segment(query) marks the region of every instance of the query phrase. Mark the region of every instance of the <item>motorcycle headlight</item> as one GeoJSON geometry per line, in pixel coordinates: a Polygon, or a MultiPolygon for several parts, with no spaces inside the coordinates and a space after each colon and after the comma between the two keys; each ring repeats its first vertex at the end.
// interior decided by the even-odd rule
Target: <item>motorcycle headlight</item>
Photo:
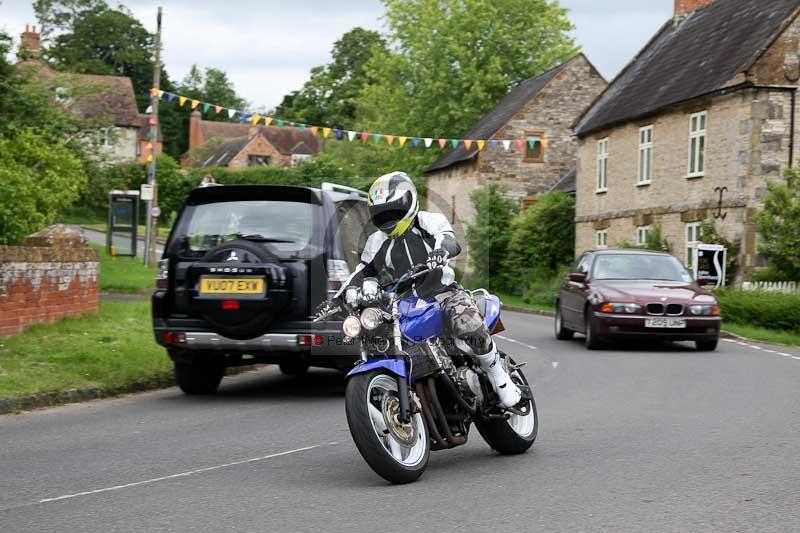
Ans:
{"type": "Polygon", "coordinates": [[[377,309],[371,308],[365,308],[361,314],[360,318],[360,322],[364,329],[369,330],[373,330],[380,326],[382,322],[382,318],[380,313],[377,309]]]}
{"type": "Polygon", "coordinates": [[[361,322],[357,317],[353,316],[349,316],[344,320],[343,325],[343,331],[346,336],[352,338],[356,338],[360,335],[361,329],[361,322]]]}

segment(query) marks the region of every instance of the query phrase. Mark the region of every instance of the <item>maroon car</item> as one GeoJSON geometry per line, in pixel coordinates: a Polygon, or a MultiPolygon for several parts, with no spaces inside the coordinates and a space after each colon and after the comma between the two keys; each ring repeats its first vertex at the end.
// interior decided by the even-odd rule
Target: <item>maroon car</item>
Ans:
{"type": "Polygon", "coordinates": [[[570,339],[575,332],[584,333],[588,349],[597,349],[605,339],[638,337],[674,341],[694,341],[699,351],[714,351],[717,346],[721,327],[720,308],[713,294],[700,286],[682,264],[670,254],[638,250],[609,250],[586,252],[577,262],[562,284],[557,298],[555,323],[556,337],[560,340],[570,339]]]}

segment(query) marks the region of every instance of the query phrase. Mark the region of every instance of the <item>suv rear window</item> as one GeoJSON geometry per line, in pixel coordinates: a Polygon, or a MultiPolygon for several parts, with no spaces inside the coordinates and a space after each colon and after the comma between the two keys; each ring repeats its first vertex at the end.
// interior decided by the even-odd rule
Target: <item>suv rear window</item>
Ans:
{"type": "Polygon", "coordinates": [[[244,238],[267,241],[280,252],[294,252],[302,250],[308,245],[313,234],[313,205],[301,202],[257,200],[253,201],[237,201],[202,204],[194,207],[186,234],[188,249],[192,252],[202,252],[228,241],[244,238]]]}

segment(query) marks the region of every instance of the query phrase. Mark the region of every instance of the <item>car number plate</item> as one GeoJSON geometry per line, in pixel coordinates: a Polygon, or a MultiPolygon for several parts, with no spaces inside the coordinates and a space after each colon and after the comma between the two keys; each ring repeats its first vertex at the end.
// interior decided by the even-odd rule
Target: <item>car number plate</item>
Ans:
{"type": "Polygon", "coordinates": [[[265,290],[265,283],[263,278],[223,278],[201,277],[200,294],[243,294],[248,295],[263,294],[265,290]]]}
{"type": "Polygon", "coordinates": [[[645,327],[649,328],[676,329],[685,329],[687,326],[685,319],[661,318],[646,319],[645,327]]]}

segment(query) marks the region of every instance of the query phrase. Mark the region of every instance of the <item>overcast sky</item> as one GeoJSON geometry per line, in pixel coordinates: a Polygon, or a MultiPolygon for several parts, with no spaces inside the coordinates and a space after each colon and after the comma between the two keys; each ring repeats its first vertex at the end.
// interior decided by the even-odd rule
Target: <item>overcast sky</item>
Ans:
{"type": "MultiPolygon", "coordinates": [[[[302,86],[311,68],[329,61],[331,46],[343,33],[356,26],[381,30],[383,9],[380,0],[128,0],[123,2],[148,29],[155,30],[156,6],[164,6],[164,60],[171,79],[180,80],[193,64],[218,67],[226,71],[240,93],[256,108],[271,108],[279,103],[283,95],[302,86]]],[[[575,37],[589,58],[609,80],[622,68],[672,14],[674,0],[561,0],[561,4],[571,10],[570,16],[576,28],[575,37]]],[[[36,23],[30,0],[0,0],[0,28],[17,38],[27,23],[36,23]]]]}

